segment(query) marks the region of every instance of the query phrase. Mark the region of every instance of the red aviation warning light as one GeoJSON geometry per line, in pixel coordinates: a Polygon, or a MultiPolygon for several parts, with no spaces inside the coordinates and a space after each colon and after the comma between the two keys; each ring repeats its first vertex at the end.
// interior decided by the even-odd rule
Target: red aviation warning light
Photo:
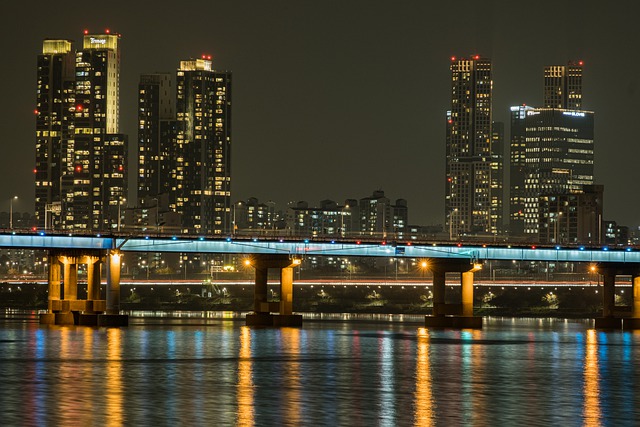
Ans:
{"type": "Polygon", "coordinates": [[[89,32],[88,29],[86,29],[83,31],[85,35],[88,35],[89,32]]]}
{"type": "Polygon", "coordinates": [[[83,111],[83,106],[81,105],[77,105],[76,107],[76,111],[80,112],[83,111]]]}
{"type": "Polygon", "coordinates": [[[451,59],[452,62],[456,61],[456,57],[454,56],[452,56],[451,59]]]}
{"type": "Polygon", "coordinates": [[[480,56],[478,55],[474,55],[473,58],[475,60],[479,60],[480,58],[480,56]]]}
{"type": "Polygon", "coordinates": [[[77,174],[78,173],[82,172],[83,168],[82,169],[82,165],[78,165],[80,164],[76,165],[75,164],[74,170],[77,174]]]}
{"type": "Polygon", "coordinates": [[[579,66],[583,66],[584,64],[585,63],[581,60],[578,62],[579,66]]]}
{"type": "Polygon", "coordinates": [[[108,34],[110,34],[110,29],[105,29],[105,33],[108,34]]]}

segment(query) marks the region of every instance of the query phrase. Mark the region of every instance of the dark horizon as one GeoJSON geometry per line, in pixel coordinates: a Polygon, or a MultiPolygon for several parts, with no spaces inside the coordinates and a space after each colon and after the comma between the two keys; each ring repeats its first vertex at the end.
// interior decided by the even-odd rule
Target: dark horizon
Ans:
{"type": "Polygon", "coordinates": [[[136,94],[139,75],[146,72],[175,72],[180,60],[212,54],[215,68],[234,72],[232,175],[232,201],[255,197],[262,201],[273,200],[283,209],[288,201],[306,200],[313,205],[324,199],[362,198],[381,188],[390,199],[407,199],[411,224],[444,224],[445,114],[450,102],[450,57],[478,54],[491,58],[494,71],[494,120],[505,122],[505,136],[508,144],[510,105],[542,105],[544,65],[564,65],[570,60],[584,60],[584,109],[595,111],[596,184],[604,184],[605,218],[635,228],[640,222],[633,212],[640,209],[640,197],[627,190],[634,184],[635,159],[640,157],[640,146],[633,143],[640,126],[634,115],[638,59],[626,52],[638,37],[633,20],[640,7],[634,3],[605,7],[574,1],[557,2],[543,1],[527,8],[496,1],[481,4],[464,0],[457,9],[417,2],[398,5],[385,2],[316,3],[311,1],[238,4],[186,1],[177,6],[163,0],[149,5],[115,0],[110,9],[78,9],[71,6],[12,4],[8,6],[0,43],[11,59],[1,71],[0,80],[5,96],[0,113],[5,152],[1,159],[0,178],[6,184],[0,194],[0,211],[9,210],[9,198],[18,194],[13,211],[33,211],[34,119],[36,59],[44,38],[69,38],[80,44],[84,28],[100,33],[107,28],[122,34],[121,105],[121,132],[129,135],[131,150],[129,169],[135,172],[136,94]]]}

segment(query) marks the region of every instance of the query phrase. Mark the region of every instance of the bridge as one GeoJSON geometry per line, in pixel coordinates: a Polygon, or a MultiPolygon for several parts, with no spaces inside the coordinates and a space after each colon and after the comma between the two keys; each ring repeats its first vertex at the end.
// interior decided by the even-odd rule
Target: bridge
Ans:
{"type": "Polygon", "coordinates": [[[247,316],[247,324],[254,325],[295,326],[301,324],[301,316],[292,314],[293,290],[293,270],[303,257],[311,256],[378,257],[412,258],[425,260],[433,274],[433,315],[425,318],[425,326],[482,327],[482,318],[473,316],[473,275],[485,261],[498,260],[569,262],[596,264],[603,277],[603,317],[596,319],[596,328],[613,328],[640,329],[640,251],[633,247],[535,246],[500,244],[466,244],[446,242],[401,242],[350,240],[325,240],[270,238],[232,238],[125,236],[75,235],[47,234],[42,232],[33,234],[11,233],[0,233],[0,247],[49,251],[48,275],[49,293],[48,313],[41,315],[41,323],[66,324],[97,324],[106,326],[126,324],[127,318],[119,313],[120,253],[127,252],[236,254],[245,255],[255,271],[254,312],[247,316]],[[615,279],[617,275],[631,275],[634,299],[631,318],[614,318],[615,298],[615,279]],[[445,276],[447,272],[460,273],[462,290],[460,304],[445,304],[445,276]],[[267,277],[269,268],[280,269],[280,302],[269,302],[267,295],[267,277]],[[77,300],[77,264],[87,264],[87,300],[77,300]],[[107,300],[100,300],[100,280],[103,263],[107,279],[107,300]]]}

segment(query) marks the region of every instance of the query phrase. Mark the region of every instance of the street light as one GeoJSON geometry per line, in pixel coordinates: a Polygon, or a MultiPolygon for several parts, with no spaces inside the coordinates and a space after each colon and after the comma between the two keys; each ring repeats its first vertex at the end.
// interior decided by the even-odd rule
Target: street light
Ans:
{"type": "Polygon", "coordinates": [[[126,203],[126,199],[120,198],[118,202],[118,210],[117,227],[117,231],[120,232],[121,228],[121,206],[123,202],[126,203]]]}
{"type": "Polygon", "coordinates": [[[343,206],[341,210],[341,237],[344,237],[345,235],[344,222],[345,209],[349,209],[350,207],[348,204],[344,206],[343,206]]]}
{"type": "Polygon", "coordinates": [[[449,240],[453,240],[453,220],[454,214],[458,212],[458,208],[454,208],[451,212],[449,220],[450,224],[449,231],[449,240]]]}
{"type": "Polygon", "coordinates": [[[13,229],[13,201],[18,199],[18,196],[13,196],[10,200],[10,229],[13,229]]]}
{"type": "Polygon", "coordinates": [[[558,243],[558,224],[560,221],[562,216],[562,212],[558,212],[554,223],[554,243],[558,243]]]}

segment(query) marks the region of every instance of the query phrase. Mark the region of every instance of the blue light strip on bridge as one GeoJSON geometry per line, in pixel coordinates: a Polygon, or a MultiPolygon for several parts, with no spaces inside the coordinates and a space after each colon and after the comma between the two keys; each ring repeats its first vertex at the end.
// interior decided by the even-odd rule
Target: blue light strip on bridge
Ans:
{"type": "Polygon", "coordinates": [[[640,263],[640,251],[627,249],[589,248],[552,248],[489,246],[467,246],[432,244],[392,245],[388,244],[302,241],[297,242],[274,240],[217,240],[178,238],[121,238],[85,236],[13,234],[0,234],[0,248],[49,249],[82,249],[103,250],[118,248],[126,252],[212,253],[245,255],[260,254],[279,254],[294,257],[317,256],[364,257],[408,258],[429,258],[477,261],[492,260],[540,261],[603,263],[640,263]]]}
{"type": "Polygon", "coordinates": [[[104,250],[112,248],[113,243],[113,239],[108,237],[74,236],[49,235],[9,234],[0,234],[0,248],[6,248],[45,249],[81,249],[104,250]]]}
{"type": "Polygon", "coordinates": [[[125,251],[152,252],[215,253],[244,254],[283,254],[293,256],[350,256],[400,258],[421,258],[466,259],[471,261],[498,260],[575,262],[608,263],[640,263],[640,255],[638,251],[583,248],[494,247],[443,245],[397,245],[361,243],[293,242],[282,241],[256,240],[154,239],[116,239],[116,246],[125,251]]]}

